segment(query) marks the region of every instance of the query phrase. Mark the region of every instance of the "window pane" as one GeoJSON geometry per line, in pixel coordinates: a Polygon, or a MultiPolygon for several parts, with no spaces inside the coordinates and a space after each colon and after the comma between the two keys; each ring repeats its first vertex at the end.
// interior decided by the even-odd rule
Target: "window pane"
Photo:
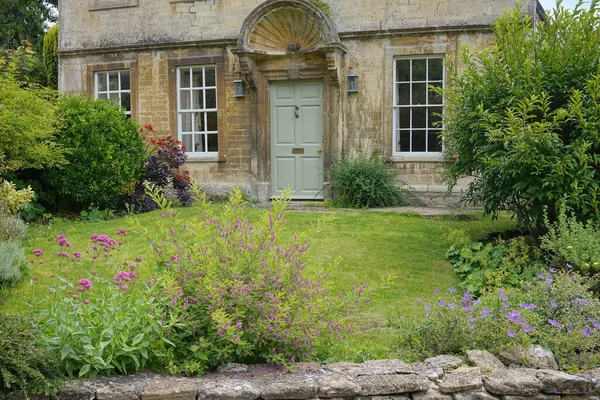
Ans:
{"type": "Polygon", "coordinates": [[[440,57],[440,59],[429,59],[429,80],[432,81],[434,80],[441,81],[443,80],[443,61],[440,57]]]}
{"type": "Polygon", "coordinates": [[[417,83],[412,85],[412,104],[415,105],[422,105],[426,104],[427,94],[427,85],[424,83],[417,83]]]}
{"type": "Polygon", "coordinates": [[[186,150],[186,152],[190,152],[193,151],[193,144],[192,146],[193,140],[193,135],[191,134],[182,134],[182,145],[185,146],[186,150]]]}
{"type": "Polygon", "coordinates": [[[106,73],[98,73],[97,76],[98,87],[97,88],[97,92],[104,91],[108,90],[107,89],[107,77],[106,73]]]}
{"type": "Polygon", "coordinates": [[[180,69],[180,87],[183,88],[189,88],[190,86],[190,68],[180,69]]]}
{"type": "Polygon", "coordinates": [[[205,86],[216,86],[216,72],[214,67],[207,67],[209,68],[205,68],[205,86]]]}
{"type": "Polygon", "coordinates": [[[98,95],[98,99],[106,100],[108,98],[108,94],[106,93],[99,93],[98,95]]]}
{"type": "Polygon", "coordinates": [[[130,75],[128,71],[121,71],[121,90],[130,90],[130,75]]]}
{"type": "Polygon", "coordinates": [[[205,113],[199,113],[194,113],[194,131],[197,132],[204,132],[205,130],[205,113]]]}
{"type": "Polygon", "coordinates": [[[218,150],[218,134],[209,134],[208,137],[208,151],[211,152],[217,152],[218,150]]]}
{"type": "Polygon", "coordinates": [[[442,150],[442,142],[441,138],[437,135],[441,132],[437,130],[430,130],[428,133],[428,151],[431,152],[441,152],[442,150]]]}
{"type": "Polygon", "coordinates": [[[406,83],[407,84],[398,84],[397,86],[398,94],[397,92],[397,97],[398,105],[409,105],[410,103],[410,84],[406,83]]]}
{"type": "Polygon", "coordinates": [[[185,110],[191,109],[190,95],[190,91],[188,90],[181,90],[180,93],[180,106],[179,104],[180,109],[185,110]]]}
{"type": "Polygon", "coordinates": [[[131,97],[130,93],[122,93],[121,96],[121,106],[127,111],[131,111],[131,97]]]}
{"type": "Polygon", "coordinates": [[[397,65],[396,74],[396,78],[398,82],[406,82],[410,81],[410,60],[406,59],[407,60],[397,60],[396,65],[397,65]]]}
{"type": "MultiPolygon", "coordinates": [[[[184,132],[192,132],[192,114],[190,113],[181,113],[181,131],[184,132]]],[[[190,148],[192,147],[187,147],[190,148]]]]}
{"type": "Polygon", "coordinates": [[[194,90],[192,91],[193,103],[193,108],[196,109],[204,109],[203,90],[194,90]]]}
{"type": "Polygon", "coordinates": [[[398,111],[398,128],[410,128],[410,115],[411,111],[410,108],[406,107],[404,108],[399,108],[398,111]]]}
{"type": "Polygon", "coordinates": [[[423,107],[414,107],[416,108],[412,108],[412,128],[425,128],[427,125],[426,117],[427,115],[427,108],[423,107]]]}
{"type": "Polygon", "coordinates": [[[403,131],[400,131],[398,137],[399,135],[398,151],[405,152],[409,152],[411,151],[410,146],[410,131],[408,130],[402,130],[403,131]]]}
{"type": "Polygon", "coordinates": [[[216,105],[216,89],[207,89],[206,92],[206,108],[209,109],[213,109],[217,108],[216,105]]]}
{"type": "Polygon", "coordinates": [[[425,81],[426,79],[426,72],[427,60],[425,59],[417,59],[412,61],[412,81],[425,81]]]}
{"type": "Polygon", "coordinates": [[[442,115],[443,109],[442,107],[430,107],[428,110],[428,127],[431,128],[441,128],[442,115]]]}
{"type": "Polygon", "coordinates": [[[426,131],[422,130],[412,131],[412,151],[415,152],[425,152],[426,150],[426,131]]]}
{"type": "Polygon", "coordinates": [[[204,152],[206,151],[204,141],[204,135],[194,135],[194,140],[195,138],[194,145],[194,151],[199,152],[204,152]]]}
{"type": "Polygon", "coordinates": [[[119,72],[109,72],[109,90],[113,91],[111,90],[118,91],[119,89],[119,81],[118,83],[119,76],[119,72]]]}
{"type": "Polygon", "coordinates": [[[201,67],[199,68],[193,68],[192,71],[192,81],[193,87],[202,87],[204,86],[203,81],[203,71],[201,67]]]}
{"type": "Polygon", "coordinates": [[[117,104],[120,104],[119,98],[119,94],[117,93],[110,93],[109,96],[110,101],[111,101],[117,104]]]}
{"type": "Polygon", "coordinates": [[[207,115],[207,131],[216,131],[218,130],[217,117],[217,112],[208,112],[207,115]]]}
{"type": "Polygon", "coordinates": [[[428,90],[429,90],[429,103],[427,104],[442,104],[442,95],[437,93],[436,92],[433,88],[441,88],[443,84],[439,83],[433,83],[435,84],[431,84],[428,90]]]}

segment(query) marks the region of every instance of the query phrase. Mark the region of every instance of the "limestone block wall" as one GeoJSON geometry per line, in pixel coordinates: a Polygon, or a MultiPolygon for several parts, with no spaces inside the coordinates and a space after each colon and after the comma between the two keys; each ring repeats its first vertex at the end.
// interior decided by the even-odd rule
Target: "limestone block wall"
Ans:
{"type": "Polygon", "coordinates": [[[267,366],[231,364],[220,367],[219,372],[208,374],[200,378],[187,378],[169,377],[151,374],[141,374],[130,377],[102,378],[84,381],[77,381],[59,391],[59,398],[66,400],[111,400],[115,399],[152,400],[290,400],[326,399],[387,400],[518,400],[600,399],[599,370],[578,374],[568,374],[551,369],[507,368],[490,353],[474,351],[467,357],[472,366],[467,366],[462,359],[451,356],[441,356],[428,359],[421,363],[407,364],[397,360],[368,361],[362,364],[340,363],[323,366],[305,363],[296,364],[293,373],[267,366]]]}
{"type": "MultiPolygon", "coordinates": [[[[59,3],[60,26],[59,49],[64,52],[86,49],[115,48],[126,46],[147,46],[177,42],[218,41],[236,38],[244,20],[252,10],[265,0],[82,0],[68,0],[59,3]]],[[[505,9],[515,7],[515,0],[368,0],[325,0],[331,9],[331,16],[342,35],[360,31],[380,31],[429,27],[455,26],[490,25],[505,9]]],[[[538,5],[537,0],[525,0],[525,7],[533,11],[538,5]]]]}

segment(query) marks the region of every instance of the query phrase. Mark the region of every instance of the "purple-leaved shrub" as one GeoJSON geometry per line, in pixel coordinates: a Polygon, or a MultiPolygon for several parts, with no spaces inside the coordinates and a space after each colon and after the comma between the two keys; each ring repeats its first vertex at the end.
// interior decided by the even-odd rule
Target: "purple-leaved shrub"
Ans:
{"type": "Polygon", "coordinates": [[[422,304],[425,314],[423,319],[413,320],[398,320],[393,324],[401,331],[400,350],[404,358],[418,359],[438,354],[458,353],[470,349],[481,349],[497,352],[507,347],[538,344],[553,351],[562,368],[570,371],[597,367],[600,363],[600,301],[593,296],[590,281],[571,271],[558,273],[551,268],[547,273],[537,275],[537,281],[523,284],[520,288],[499,289],[495,292],[487,293],[476,299],[468,292],[459,295],[454,288],[450,288],[447,294],[440,294],[436,288],[437,302],[429,303],[416,299],[422,304]]]}
{"type": "Polygon", "coordinates": [[[197,219],[183,218],[170,209],[158,191],[151,195],[157,204],[162,204],[164,221],[151,229],[144,229],[153,246],[155,261],[171,284],[165,289],[170,297],[170,315],[176,315],[179,322],[172,330],[169,340],[176,345],[170,349],[171,363],[168,368],[171,373],[197,374],[226,362],[265,362],[280,365],[286,365],[313,357],[316,344],[323,337],[343,336],[350,328],[341,324],[340,319],[357,305],[366,292],[366,285],[355,287],[347,294],[329,292],[325,283],[327,277],[324,271],[306,267],[304,257],[310,245],[305,239],[320,229],[316,228],[304,235],[291,235],[284,231],[287,199],[273,201],[273,207],[257,220],[250,218],[241,190],[234,188],[226,205],[218,208],[208,206],[204,197],[198,200],[202,208],[197,219]]]}

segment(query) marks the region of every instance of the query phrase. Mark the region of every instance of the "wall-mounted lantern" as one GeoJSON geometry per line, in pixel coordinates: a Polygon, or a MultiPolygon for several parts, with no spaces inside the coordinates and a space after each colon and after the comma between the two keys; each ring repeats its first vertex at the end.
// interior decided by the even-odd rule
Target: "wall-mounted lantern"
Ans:
{"type": "Polygon", "coordinates": [[[347,75],[347,92],[350,93],[355,93],[359,92],[358,81],[358,75],[354,74],[350,74],[352,75],[347,75]]]}
{"type": "Polygon", "coordinates": [[[234,96],[232,97],[238,98],[242,98],[246,96],[245,90],[245,86],[244,81],[240,80],[235,80],[233,81],[234,87],[234,96]]]}

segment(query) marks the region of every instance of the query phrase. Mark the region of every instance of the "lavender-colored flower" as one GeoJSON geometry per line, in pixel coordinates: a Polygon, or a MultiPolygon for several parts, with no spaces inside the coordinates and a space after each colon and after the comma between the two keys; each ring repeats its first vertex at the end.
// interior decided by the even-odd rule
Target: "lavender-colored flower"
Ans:
{"type": "Polygon", "coordinates": [[[516,334],[514,330],[508,330],[507,333],[508,336],[511,337],[515,337],[516,334]]]}
{"type": "Polygon", "coordinates": [[[549,267],[549,271],[550,273],[554,273],[557,271],[555,269],[551,267],[550,269],[549,267]]]}
{"type": "Polygon", "coordinates": [[[446,303],[445,302],[440,300],[437,304],[439,305],[437,306],[444,307],[445,307],[446,303]]]}
{"type": "Polygon", "coordinates": [[[558,322],[555,320],[551,319],[547,321],[549,322],[549,324],[553,326],[558,328],[562,328],[562,325],[558,322]]]}
{"type": "Polygon", "coordinates": [[[582,334],[583,332],[584,336],[589,337],[591,334],[592,333],[590,329],[589,328],[586,328],[582,329],[582,334]]]}
{"type": "Polygon", "coordinates": [[[549,303],[551,307],[555,308],[559,306],[558,305],[556,302],[552,301],[549,303]]]}
{"type": "Polygon", "coordinates": [[[418,302],[422,302],[423,300],[420,298],[416,298],[417,303],[418,302]]]}
{"type": "Polygon", "coordinates": [[[534,327],[530,325],[522,325],[522,330],[527,333],[532,332],[534,329],[534,327]]]}
{"type": "Polygon", "coordinates": [[[568,330],[571,331],[575,328],[574,327],[572,324],[568,324],[567,327],[568,330]]]}
{"type": "Polygon", "coordinates": [[[432,310],[431,306],[426,305],[425,307],[424,305],[424,309],[427,311],[431,311],[432,310]]]}
{"type": "Polygon", "coordinates": [[[449,291],[452,293],[456,292],[456,288],[455,287],[451,287],[450,286],[449,291]]]}
{"type": "Polygon", "coordinates": [[[536,309],[537,307],[537,305],[532,303],[521,303],[520,302],[519,307],[527,310],[536,309]]]}
{"type": "Polygon", "coordinates": [[[439,288],[438,290],[437,288],[432,291],[435,293],[439,293],[439,288]]]}
{"type": "Polygon", "coordinates": [[[572,264],[568,263],[567,264],[567,268],[570,270],[574,269],[573,268],[572,264]]]}
{"type": "Polygon", "coordinates": [[[474,323],[476,320],[477,319],[472,316],[469,316],[468,318],[469,322],[474,323]]]}
{"type": "Polygon", "coordinates": [[[540,280],[544,280],[545,278],[546,277],[542,274],[537,274],[536,277],[540,280]]]}
{"type": "Polygon", "coordinates": [[[486,315],[491,313],[493,311],[490,308],[486,307],[482,310],[483,315],[484,314],[486,314],[486,315]]]}
{"type": "Polygon", "coordinates": [[[451,303],[449,303],[448,306],[449,309],[453,309],[455,308],[455,304],[451,303]]]}

